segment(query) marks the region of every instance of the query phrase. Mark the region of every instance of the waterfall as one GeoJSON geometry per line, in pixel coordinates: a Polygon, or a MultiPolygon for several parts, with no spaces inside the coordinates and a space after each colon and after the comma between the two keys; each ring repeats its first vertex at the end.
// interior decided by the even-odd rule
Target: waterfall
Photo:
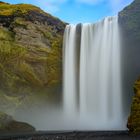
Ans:
{"type": "Polygon", "coordinates": [[[119,28],[118,21],[118,17],[108,17],[103,20],[97,23],[93,24],[89,24],[67,25],[65,31],[64,35],[63,54],[63,61],[64,59],[63,68],[64,72],[63,77],[63,105],[65,117],[67,118],[67,129],[81,129],[104,130],[126,130],[126,118],[122,117],[124,116],[122,108],[123,108],[122,99],[121,61],[121,45],[119,28]]]}

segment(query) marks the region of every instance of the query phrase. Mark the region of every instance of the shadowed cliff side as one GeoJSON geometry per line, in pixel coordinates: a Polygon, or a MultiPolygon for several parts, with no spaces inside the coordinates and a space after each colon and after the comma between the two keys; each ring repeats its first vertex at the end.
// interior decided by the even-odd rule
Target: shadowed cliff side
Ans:
{"type": "Polygon", "coordinates": [[[138,80],[136,83],[135,80],[139,77],[140,73],[140,62],[139,64],[140,56],[140,1],[138,0],[134,0],[131,5],[130,5],[122,10],[119,14],[119,21],[123,36],[123,42],[122,55],[123,59],[122,66],[124,68],[123,71],[123,80],[124,94],[124,98],[129,97],[128,106],[126,106],[127,110],[131,108],[131,113],[130,116],[128,120],[128,125],[127,125],[130,131],[134,133],[140,133],[140,109],[139,103],[140,105],[139,92],[140,89],[139,82],[138,80]],[[133,98],[133,102],[131,107],[130,106],[130,103],[132,99],[133,93],[133,86],[134,82],[135,82],[135,94],[133,98]]]}

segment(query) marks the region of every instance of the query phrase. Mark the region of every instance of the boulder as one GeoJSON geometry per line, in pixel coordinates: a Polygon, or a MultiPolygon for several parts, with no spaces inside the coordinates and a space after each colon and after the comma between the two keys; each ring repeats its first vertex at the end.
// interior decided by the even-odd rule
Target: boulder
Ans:
{"type": "Polygon", "coordinates": [[[0,132],[12,133],[13,132],[17,133],[20,132],[34,132],[35,130],[35,128],[27,123],[23,122],[21,122],[14,120],[12,116],[7,115],[6,113],[0,112],[0,132]]]}

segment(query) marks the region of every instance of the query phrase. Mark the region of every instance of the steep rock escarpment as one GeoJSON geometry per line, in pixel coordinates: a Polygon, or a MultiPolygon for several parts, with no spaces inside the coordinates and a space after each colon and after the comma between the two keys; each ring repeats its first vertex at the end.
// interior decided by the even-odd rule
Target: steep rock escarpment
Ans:
{"type": "Polygon", "coordinates": [[[131,4],[122,10],[119,14],[119,21],[122,27],[126,34],[124,34],[128,36],[126,37],[132,40],[138,41],[140,42],[140,19],[139,21],[140,17],[140,1],[138,0],[134,0],[131,4]]]}
{"type": "Polygon", "coordinates": [[[38,103],[38,100],[42,94],[46,103],[53,99],[56,94],[60,88],[62,78],[62,71],[61,67],[62,63],[62,41],[65,23],[54,17],[46,13],[37,7],[27,4],[21,4],[13,5],[6,3],[0,2],[0,81],[0,110],[4,111],[9,112],[9,111],[14,113],[16,108],[18,108],[24,104],[25,105],[38,103]]]}
{"type": "Polygon", "coordinates": [[[139,91],[140,93],[139,79],[136,83],[135,80],[140,76],[140,62],[139,64],[140,56],[140,1],[138,0],[134,0],[131,4],[119,13],[119,21],[123,36],[123,42],[122,55],[123,59],[122,64],[123,70],[123,74],[124,86],[123,84],[124,90],[124,94],[125,92],[124,98],[129,97],[133,98],[131,107],[129,107],[129,105],[131,101],[128,101],[128,107],[125,108],[131,108],[129,120],[128,118],[128,125],[127,125],[130,131],[134,133],[140,133],[140,100],[139,91]],[[134,81],[135,82],[135,84],[134,89],[135,93],[134,97],[132,97],[134,92],[133,91],[133,87],[134,81]]]}

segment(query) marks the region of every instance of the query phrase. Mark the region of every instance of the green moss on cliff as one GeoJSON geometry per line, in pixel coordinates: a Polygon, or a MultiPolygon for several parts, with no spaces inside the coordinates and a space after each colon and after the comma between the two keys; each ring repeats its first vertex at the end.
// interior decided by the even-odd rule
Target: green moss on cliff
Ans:
{"type": "Polygon", "coordinates": [[[40,8],[39,8],[29,4],[19,4],[13,5],[5,3],[1,3],[0,6],[1,11],[0,9],[0,15],[6,16],[17,15],[27,14],[29,11],[34,10],[38,12],[44,13],[43,12],[40,8]]]}
{"type": "Polygon", "coordinates": [[[14,36],[12,32],[11,32],[5,28],[2,28],[1,26],[0,31],[0,40],[2,40],[13,41],[14,40],[13,36],[14,36]]]}
{"type": "Polygon", "coordinates": [[[128,123],[127,125],[131,133],[136,134],[140,134],[140,79],[136,81],[134,86],[135,96],[134,95],[132,104],[131,109],[131,114],[128,119],[128,123]]]}
{"type": "Polygon", "coordinates": [[[32,87],[32,85],[37,86],[41,86],[42,84],[42,83],[37,76],[34,71],[32,67],[26,63],[24,62],[20,64],[19,68],[22,74],[22,75],[26,81],[28,81],[31,85],[32,87]]]}
{"type": "Polygon", "coordinates": [[[49,102],[50,98],[48,96],[55,98],[55,93],[57,93],[59,88],[55,88],[60,86],[62,78],[62,71],[61,67],[62,63],[62,44],[63,32],[66,24],[62,22],[58,19],[44,12],[37,7],[30,5],[24,4],[12,5],[5,3],[0,3],[0,38],[0,80],[1,78],[0,87],[0,101],[2,101],[0,107],[1,110],[12,110],[13,113],[15,109],[25,105],[28,106],[26,99],[30,99],[30,102],[34,104],[39,101],[36,100],[41,96],[46,99],[45,102],[49,102]]]}

